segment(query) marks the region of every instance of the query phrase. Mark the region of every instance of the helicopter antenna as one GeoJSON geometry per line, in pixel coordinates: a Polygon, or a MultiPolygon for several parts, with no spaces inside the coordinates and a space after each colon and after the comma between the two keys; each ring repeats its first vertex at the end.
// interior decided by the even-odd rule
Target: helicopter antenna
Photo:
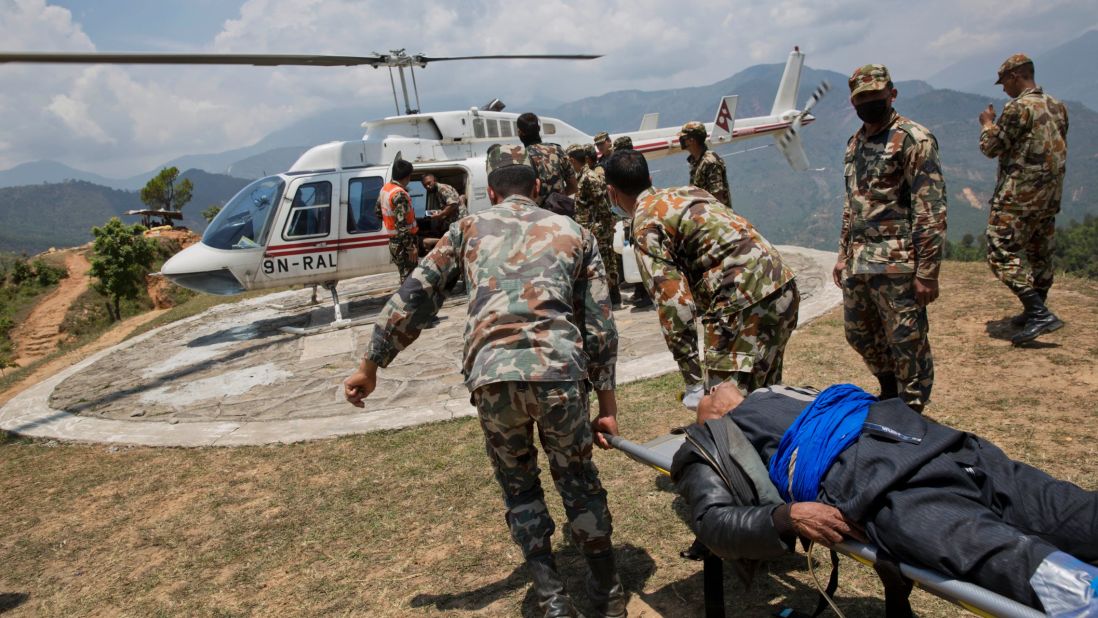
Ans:
{"type": "Polygon", "coordinates": [[[419,97],[418,92],[418,88],[415,77],[414,66],[410,68],[410,69],[416,101],[416,114],[421,110],[419,97]]]}
{"type": "Polygon", "coordinates": [[[396,96],[395,81],[394,82],[392,67],[389,67],[388,70],[391,83],[391,91],[393,96],[394,102],[394,106],[396,114],[400,115],[400,110],[398,101],[396,96]]]}

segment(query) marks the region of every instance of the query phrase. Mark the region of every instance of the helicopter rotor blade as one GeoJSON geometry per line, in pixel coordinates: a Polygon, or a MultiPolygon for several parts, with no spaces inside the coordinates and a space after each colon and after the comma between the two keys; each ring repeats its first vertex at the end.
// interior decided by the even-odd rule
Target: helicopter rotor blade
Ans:
{"type": "Polygon", "coordinates": [[[496,55],[486,55],[439,57],[415,56],[416,59],[424,63],[432,62],[464,60],[493,59],[539,59],[562,60],[591,60],[601,58],[601,55],[585,54],[498,54],[496,55]]]}
{"type": "Polygon", "coordinates": [[[0,63],[62,63],[85,64],[176,64],[276,66],[288,65],[307,66],[352,66],[367,65],[376,67],[386,65],[387,58],[380,56],[343,56],[296,54],[229,54],[207,53],[155,53],[133,52],[0,52],[0,63]]]}
{"type": "Polygon", "coordinates": [[[816,88],[801,113],[802,117],[810,111],[829,91],[831,87],[828,81],[824,80],[816,88]]]}

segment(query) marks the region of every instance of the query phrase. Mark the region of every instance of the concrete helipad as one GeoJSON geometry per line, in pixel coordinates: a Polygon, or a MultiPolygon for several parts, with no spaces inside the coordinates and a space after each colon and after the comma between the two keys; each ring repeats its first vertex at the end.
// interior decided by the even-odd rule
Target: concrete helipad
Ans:
{"type": "MultiPolygon", "coordinates": [[[[371,324],[310,336],[282,334],[280,327],[325,323],[331,319],[331,306],[308,307],[309,290],[299,290],[218,306],[201,314],[158,329],[101,352],[28,389],[0,409],[0,428],[19,434],[68,440],[165,446],[239,445],[289,442],[400,427],[476,414],[460,374],[465,305],[462,297],[445,303],[440,326],[427,331],[388,368],[380,371],[378,388],[363,411],[344,402],[340,382],[356,365],[373,329],[371,324]]],[[[625,383],[674,371],[676,367],[664,344],[655,311],[632,312],[627,308],[615,313],[619,334],[618,382],[625,383]]],[[[835,254],[788,246],[780,247],[783,257],[795,268],[802,297],[800,324],[804,324],[841,302],[841,293],[829,281],[835,254]]],[[[396,285],[395,273],[344,282],[339,286],[353,318],[376,313],[396,285]]]]}

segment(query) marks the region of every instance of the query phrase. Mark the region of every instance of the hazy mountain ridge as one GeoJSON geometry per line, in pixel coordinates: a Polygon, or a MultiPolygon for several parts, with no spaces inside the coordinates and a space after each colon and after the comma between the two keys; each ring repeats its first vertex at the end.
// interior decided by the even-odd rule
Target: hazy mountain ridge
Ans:
{"type": "MultiPolygon", "coordinates": [[[[124,211],[145,208],[136,191],[124,191],[81,180],[73,180],[68,182],[39,184],[0,188],[0,250],[17,252],[36,253],[52,247],[78,246],[92,240],[91,227],[102,225],[112,217],[119,216],[125,223],[138,223],[139,218],[122,216],[124,211]]],[[[201,211],[213,204],[222,204],[250,181],[191,169],[180,175],[195,184],[192,199],[183,209],[184,217],[182,224],[196,230],[203,230],[206,224],[200,215],[201,211]]]]}

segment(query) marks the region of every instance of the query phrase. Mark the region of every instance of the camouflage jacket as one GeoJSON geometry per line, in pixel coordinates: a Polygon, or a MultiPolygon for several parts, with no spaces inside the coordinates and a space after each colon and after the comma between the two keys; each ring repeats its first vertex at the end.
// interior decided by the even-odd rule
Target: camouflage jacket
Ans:
{"type": "MultiPolygon", "coordinates": [[[[392,206],[396,233],[388,238],[390,243],[403,245],[409,242],[413,242],[417,232],[408,223],[408,212],[414,208],[409,195],[406,190],[396,192],[392,198],[392,206]]],[[[382,192],[375,203],[375,213],[378,221],[383,221],[382,206],[381,201],[386,194],[382,192]]],[[[414,214],[412,220],[414,221],[414,214]]]]}
{"type": "Polygon", "coordinates": [[[589,379],[596,390],[614,389],[617,340],[604,268],[593,236],[569,218],[545,211],[526,198],[513,196],[499,204],[476,213],[452,225],[433,250],[421,262],[381,311],[365,356],[384,368],[398,353],[412,343],[436,313],[462,272],[469,290],[468,317],[464,331],[463,375],[470,391],[489,383],[509,381],[576,381],[589,379]]]}
{"type": "Polygon", "coordinates": [[[452,204],[456,206],[455,213],[444,222],[448,226],[464,216],[461,214],[462,206],[462,202],[458,193],[454,188],[449,185],[436,181],[436,191],[427,193],[427,199],[426,210],[444,210],[452,204]]]}
{"type": "Polygon", "coordinates": [[[938,145],[934,136],[924,127],[894,112],[891,120],[885,129],[872,136],[864,135],[864,126],[849,139],[844,161],[846,194],[843,212],[839,254],[846,262],[848,274],[915,274],[922,279],[937,280],[946,230],[947,193],[938,157],[938,145]]]}
{"type": "MultiPolygon", "coordinates": [[[[1044,93],[1041,88],[1026,89],[1017,97],[1005,105],[998,121],[981,131],[979,145],[984,155],[999,159],[998,178],[991,204],[1013,204],[1025,209],[1030,204],[1032,195],[1050,183],[1062,183],[1066,165],[1068,120],[1067,108],[1058,100],[1044,93]]],[[[1048,200],[1042,200],[1032,206],[1038,208],[1045,206],[1048,200]]]]}
{"type": "MultiPolygon", "coordinates": [[[[633,235],[642,277],[658,307],[659,319],[667,344],[684,376],[691,376],[701,383],[701,372],[697,351],[695,312],[717,319],[737,313],[759,302],[794,278],[792,270],[785,266],[777,250],[746,220],[696,186],[656,190],[649,189],[640,194],[632,222],[633,235]]],[[[721,359],[707,359],[707,366],[720,370],[735,370],[721,365],[721,359]]]]}
{"type": "Polygon", "coordinates": [[[695,159],[692,155],[687,158],[690,168],[690,184],[708,192],[724,204],[731,207],[730,190],[725,162],[711,149],[706,149],[699,158],[695,159]]]}
{"type": "Polygon", "coordinates": [[[576,221],[589,230],[598,238],[605,237],[612,238],[614,231],[614,222],[609,201],[606,183],[595,171],[586,167],[581,173],[578,182],[578,189],[575,197],[576,215],[576,221]]]}
{"type": "Polygon", "coordinates": [[[537,201],[538,206],[542,206],[550,193],[555,192],[567,195],[569,180],[575,180],[576,176],[562,148],[558,144],[541,143],[527,146],[526,150],[541,182],[541,187],[537,201]]]}

